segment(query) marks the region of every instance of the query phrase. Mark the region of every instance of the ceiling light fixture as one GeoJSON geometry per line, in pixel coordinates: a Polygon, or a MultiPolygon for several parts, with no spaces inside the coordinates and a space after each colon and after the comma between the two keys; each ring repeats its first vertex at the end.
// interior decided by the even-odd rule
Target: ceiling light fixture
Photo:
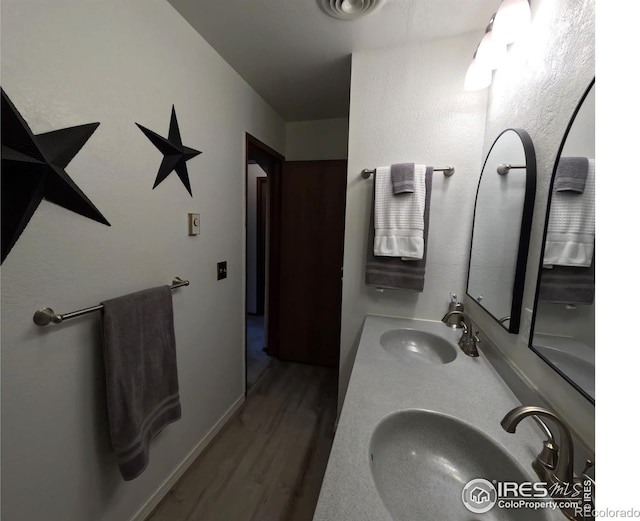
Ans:
{"type": "Polygon", "coordinates": [[[476,51],[472,61],[468,68],[465,78],[464,85],[464,89],[467,91],[474,91],[484,89],[490,85],[492,78],[492,71],[486,64],[478,60],[476,51]]]}
{"type": "Polygon", "coordinates": [[[531,22],[531,12],[529,0],[503,0],[496,14],[493,24],[493,34],[494,38],[506,44],[514,43],[522,34],[528,30],[531,22]]]}
{"type": "Polygon", "coordinates": [[[492,70],[496,69],[503,64],[507,56],[507,46],[501,41],[495,38],[492,30],[495,14],[486,29],[485,34],[477,50],[477,60],[481,62],[492,70]]]}
{"type": "Polygon", "coordinates": [[[343,20],[353,20],[373,12],[383,5],[386,0],[318,0],[319,5],[325,13],[335,18],[343,20]]]}
{"type": "Polygon", "coordinates": [[[497,12],[492,17],[485,31],[485,35],[478,46],[465,76],[464,89],[468,91],[478,90],[488,87],[492,80],[492,72],[503,64],[507,56],[507,45],[512,43],[528,30],[531,23],[531,12],[529,0],[503,0],[497,12]]]}

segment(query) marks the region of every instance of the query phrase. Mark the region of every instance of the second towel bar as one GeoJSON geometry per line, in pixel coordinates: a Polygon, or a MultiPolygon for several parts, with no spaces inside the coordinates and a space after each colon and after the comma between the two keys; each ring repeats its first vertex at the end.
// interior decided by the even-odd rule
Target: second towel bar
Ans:
{"type": "MultiPolygon", "coordinates": [[[[34,323],[39,326],[45,326],[52,322],[56,324],[60,323],[68,319],[78,317],[102,309],[104,305],[100,304],[98,305],[71,312],[63,314],[57,314],[50,308],[42,308],[36,311],[33,317],[34,323]]],[[[183,286],[187,286],[190,284],[188,280],[184,280],[178,277],[175,277],[170,287],[172,290],[183,286]]]]}
{"type": "MultiPolygon", "coordinates": [[[[440,168],[433,168],[433,171],[442,171],[446,177],[452,176],[455,172],[455,168],[451,166],[440,168]]],[[[361,171],[361,175],[364,179],[368,179],[371,175],[376,173],[376,169],[364,169],[361,171]]]]}

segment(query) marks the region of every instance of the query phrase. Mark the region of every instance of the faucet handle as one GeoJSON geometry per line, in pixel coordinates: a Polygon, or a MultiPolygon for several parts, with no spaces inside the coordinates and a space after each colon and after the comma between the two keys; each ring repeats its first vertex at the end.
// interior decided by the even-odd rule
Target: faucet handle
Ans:
{"type": "Polygon", "coordinates": [[[538,455],[534,464],[534,469],[539,464],[546,469],[552,470],[556,467],[558,458],[558,447],[556,443],[552,432],[543,420],[534,414],[531,417],[545,433],[547,439],[543,443],[543,447],[541,451],[538,455]]]}
{"type": "MultiPolygon", "coordinates": [[[[546,469],[552,470],[556,467],[558,458],[558,448],[551,440],[547,440],[543,442],[543,448],[535,460],[546,469]]],[[[534,466],[535,469],[535,463],[534,466]]]]}
{"type": "Polygon", "coordinates": [[[585,466],[581,474],[586,474],[590,468],[591,468],[594,466],[594,462],[592,460],[588,459],[587,459],[585,463],[585,466]]]}
{"type": "Polygon", "coordinates": [[[580,472],[579,476],[583,476],[590,478],[588,479],[592,479],[588,476],[587,476],[587,472],[594,466],[594,462],[592,460],[588,459],[587,459],[585,463],[585,466],[581,473],[580,472]]]}

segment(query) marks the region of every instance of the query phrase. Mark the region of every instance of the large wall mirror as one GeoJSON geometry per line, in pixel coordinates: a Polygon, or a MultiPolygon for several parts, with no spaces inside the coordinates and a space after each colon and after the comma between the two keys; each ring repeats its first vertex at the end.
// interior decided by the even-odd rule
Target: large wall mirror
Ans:
{"type": "Polygon", "coordinates": [[[521,129],[506,129],[495,140],[486,158],[479,181],[476,197],[466,294],[473,299],[503,327],[511,333],[517,333],[520,325],[520,314],[535,194],[536,161],[533,144],[527,132],[521,129]]]}
{"type": "Polygon", "coordinates": [[[531,348],[593,403],[595,403],[595,80],[592,81],[582,98],[566,131],[556,162],[551,182],[543,249],[539,271],[532,331],[529,343],[531,348]]]}

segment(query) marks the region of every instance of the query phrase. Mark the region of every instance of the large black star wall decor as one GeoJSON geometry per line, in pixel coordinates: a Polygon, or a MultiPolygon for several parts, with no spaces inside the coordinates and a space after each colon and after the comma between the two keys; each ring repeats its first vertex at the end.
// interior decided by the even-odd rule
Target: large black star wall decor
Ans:
{"type": "Polygon", "coordinates": [[[137,123],[136,124],[149,139],[164,156],[157,175],[153,188],[154,189],[174,170],[192,197],[192,193],[186,163],[190,159],[200,154],[200,151],[184,146],[182,143],[175,110],[175,106],[172,106],[172,111],[168,138],[165,138],[137,123]]]}
{"type": "Polygon", "coordinates": [[[2,88],[1,93],[1,157],[2,161],[1,180],[1,230],[1,261],[3,262],[15,244],[42,200],[45,199],[83,216],[109,226],[111,225],[100,212],[67,174],[64,170],[98,127],[99,123],[92,123],[35,135],[34,134],[2,88]]]}

